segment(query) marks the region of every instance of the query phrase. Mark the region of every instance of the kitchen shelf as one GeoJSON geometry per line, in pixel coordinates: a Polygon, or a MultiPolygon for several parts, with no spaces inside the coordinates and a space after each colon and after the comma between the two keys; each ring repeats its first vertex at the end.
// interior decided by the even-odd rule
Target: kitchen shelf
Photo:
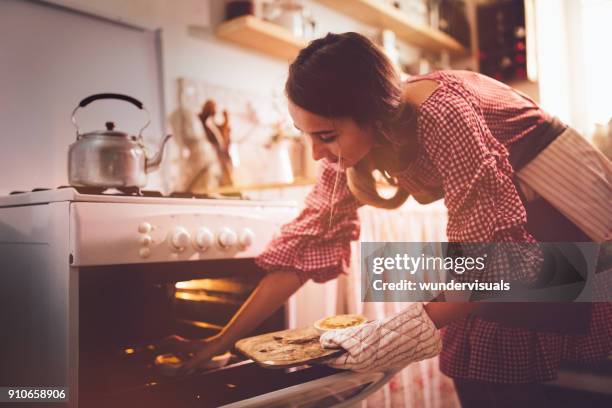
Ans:
{"type": "Polygon", "coordinates": [[[256,191],[287,188],[308,186],[316,184],[316,179],[312,178],[297,178],[291,183],[284,183],[280,182],[276,183],[270,183],[254,184],[230,186],[220,187],[203,191],[203,193],[232,194],[248,191],[256,191]]]}
{"type": "Polygon", "coordinates": [[[293,60],[297,55],[299,51],[307,45],[306,41],[296,37],[290,33],[290,31],[280,26],[263,20],[253,16],[243,16],[225,22],[218,26],[216,33],[217,37],[222,39],[266,54],[287,61],[293,60]]]}
{"type": "Polygon", "coordinates": [[[395,32],[397,37],[422,49],[437,52],[446,50],[456,54],[467,54],[468,52],[459,42],[444,32],[430,28],[426,26],[417,24],[411,21],[405,14],[391,6],[379,0],[315,0],[328,7],[366,24],[382,29],[387,29],[395,32]]]}

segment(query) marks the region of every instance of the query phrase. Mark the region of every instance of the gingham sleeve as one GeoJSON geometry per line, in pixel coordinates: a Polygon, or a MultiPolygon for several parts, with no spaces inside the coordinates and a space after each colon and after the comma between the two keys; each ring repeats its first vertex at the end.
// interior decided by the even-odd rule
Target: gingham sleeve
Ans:
{"type": "Polygon", "coordinates": [[[305,207],[295,219],[282,227],[280,235],[269,243],[264,251],[254,261],[265,270],[291,270],[297,273],[302,284],[310,279],[320,283],[335,278],[342,273],[347,273],[351,255],[350,241],[358,239],[360,231],[359,221],[357,211],[361,204],[353,195],[347,186],[346,175],[343,171],[338,174],[338,182],[334,196],[333,215],[330,227],[331,200],[337,169],[329,162],[323,159],[319,172],[316,185],[306,198],[305,207]]]}
{"type": "MultiPolygon", "coordinates": [[[[535,239],[525,230],[526,212],[512,179],[513,170],[508,160],[508,151],[491,133],[477,104],[467,91],[449,86],[435,92],[421,108],[418,124],[424,150],[438,171],[442,179],[445,203],[448,210],[447,236],[450,242],[469,243],[535,243],[535,239]]],[[[497,250],[489,248],[489,256],[485,275],[471,278],[498,280],[502,278],[529,281],[535,279],[536,267],[541,261],[539,250],[533,246],[505,244],[497,250]]]]}

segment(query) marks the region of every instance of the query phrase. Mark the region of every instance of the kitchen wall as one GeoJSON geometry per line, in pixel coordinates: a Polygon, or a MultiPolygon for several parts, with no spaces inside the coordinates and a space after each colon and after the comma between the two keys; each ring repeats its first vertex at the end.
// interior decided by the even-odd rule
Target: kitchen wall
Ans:
{"type": "MultiPolygon", "coordinates": [[[[218,24],[224,20],[226,0],[49,0],[48,2],[149,29],[161,29],[163,62],[163,81],[167,128],[169,132],[177,132],[170,125],[169,116],[178,108],[178,78],[186,78],[209,89],[217,87],[220,93],[227,94],[233,90],[241,101],[251,97],[257,105],[257,95],[267,97],[273,94],[281,95],[288,66],[286,62],[217,39],[214,32],[218,24]]],[[[183,188],[185,172],[178,145],[171,141],[168,146],[162,168],[149,176],[148,188],[168,192],[183,188]]],[[[307,0],[303,3],[311,9],[317,24],[315,36],[321,36],[328,32],[360,31],[371,36],[377,31],[322,6],[316,2],[307,0]]],[[[261,150],[262,137],[239,146],[243,164],[256,162],[261,150]]],[[[250,184],[258,181],[252,177],[237,177],[241,174],[257,175],[267,173],[260,178],[270,179],[266,169],[249,168],[246,172],[239,172],[235,179],[238,184],[250,184]]],[[[242,112],[235,106],[220,106],[229,110],[232,129],[232,138],[239,137],[240,125],[239,120],[231,115],[242,112]]],[[[417,50],[404,45],[402,49],[410,55],[418,55],[417,50]]],[[[218,93],[203,98],[221,99],[218,93]]],[[[269,129],[259,129],[264,133],[271,133],[269,129]]],[[[256,108],[266,109],[260,104],[256,108]]],[[[196,127],[200,126],[196,119],[196,127]]]]}
{"type": "MultiPolygon", "coordinates": [[[[70,120],[71,113],[78,102],[86,96],[101,92],[119,92],[135,96],[144,103],[151,115],[151,123],[144,132],[145,141],[153,145],[162,137],[162,80],[160,52],[161,42],[157,31],[145,30],[71,11],[36,1],[2,0],[0,4],[0,120],[2,124],[1,138],[6,148],[0,151],[0,195],[45,187],[50,188],[68,184],[67,167],[69,145],[75,141],[75,129],[70,120]]],[[[101,101],[85,109],[79,109],[74,116],[82,133],[104,128],[104,122],[113,121],[118,129],[136,132],[145,124],[147,115],[128,105],[114,101],[101,101]]]]}
{"type": "MultiPolygon", "coordinates": [[[[225,0],[52,0],[51,2],[149,28],[161,28],[164,59],[163,65],[166,105],[167,113],[172,112],[177,106],[176,80],[182,76],[206,81],[212,84],[249,92],[265,93],[282,88],[286,74],[287,63],[219,40],[214,36],[214,28],[223,18],[225,0]]],[[[317,21],[317,32],[323,34],[329,31],[339,32],[355,30],[368,32],[368,28],[340,14],[334,12],[314,2],[307,1],[303,3],[310,7],[317,21]]]]}

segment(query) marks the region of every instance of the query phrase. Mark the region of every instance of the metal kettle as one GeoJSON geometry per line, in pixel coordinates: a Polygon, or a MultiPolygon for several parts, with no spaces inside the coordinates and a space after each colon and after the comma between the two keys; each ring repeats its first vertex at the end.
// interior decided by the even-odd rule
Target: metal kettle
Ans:
{"type": "Polygon", "coordinates": [[[161,142],[158,152],[151,158],[146,157],[143,141],[142,132],[150,123],[150,114],[140,101],[132,97],[126,95],[110,93],[101,93],[84,98],[72,112],[72,121],[76,129],[77,138],[75,142],[70,145],[68,155],[68,172],[70,185],[74,186],[104,188],[140,188],[146,185],[147,173],[156,170],[162,161],[164,147],[171,135],[165,136],[161,142]],[[137,135],[133,135],[116,130],[113,122],[106,122],[106,129],[81,134],[75,116],[79,108],[83,108],[93,102],[102,99],[113,99],[128,102],[147,113],[148,119],[137,135]]]}

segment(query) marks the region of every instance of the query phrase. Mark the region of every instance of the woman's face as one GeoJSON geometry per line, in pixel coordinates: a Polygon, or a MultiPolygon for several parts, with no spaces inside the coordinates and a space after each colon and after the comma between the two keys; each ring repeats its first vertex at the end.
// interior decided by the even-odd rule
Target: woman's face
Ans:
{"type": "Polygon", "coordinates": [[[374,133],[372,129],[362,128],[351,118],[327,118],[305,110],[289,101],[289,112],[296,128],[308,136],[312,147],[312,155],[314,160],[319,160],[325,158],[332,162],[337,162],[339,157],[342,156],[342,168],[351,167],[365,157],[375,144],[374,133]]]}

